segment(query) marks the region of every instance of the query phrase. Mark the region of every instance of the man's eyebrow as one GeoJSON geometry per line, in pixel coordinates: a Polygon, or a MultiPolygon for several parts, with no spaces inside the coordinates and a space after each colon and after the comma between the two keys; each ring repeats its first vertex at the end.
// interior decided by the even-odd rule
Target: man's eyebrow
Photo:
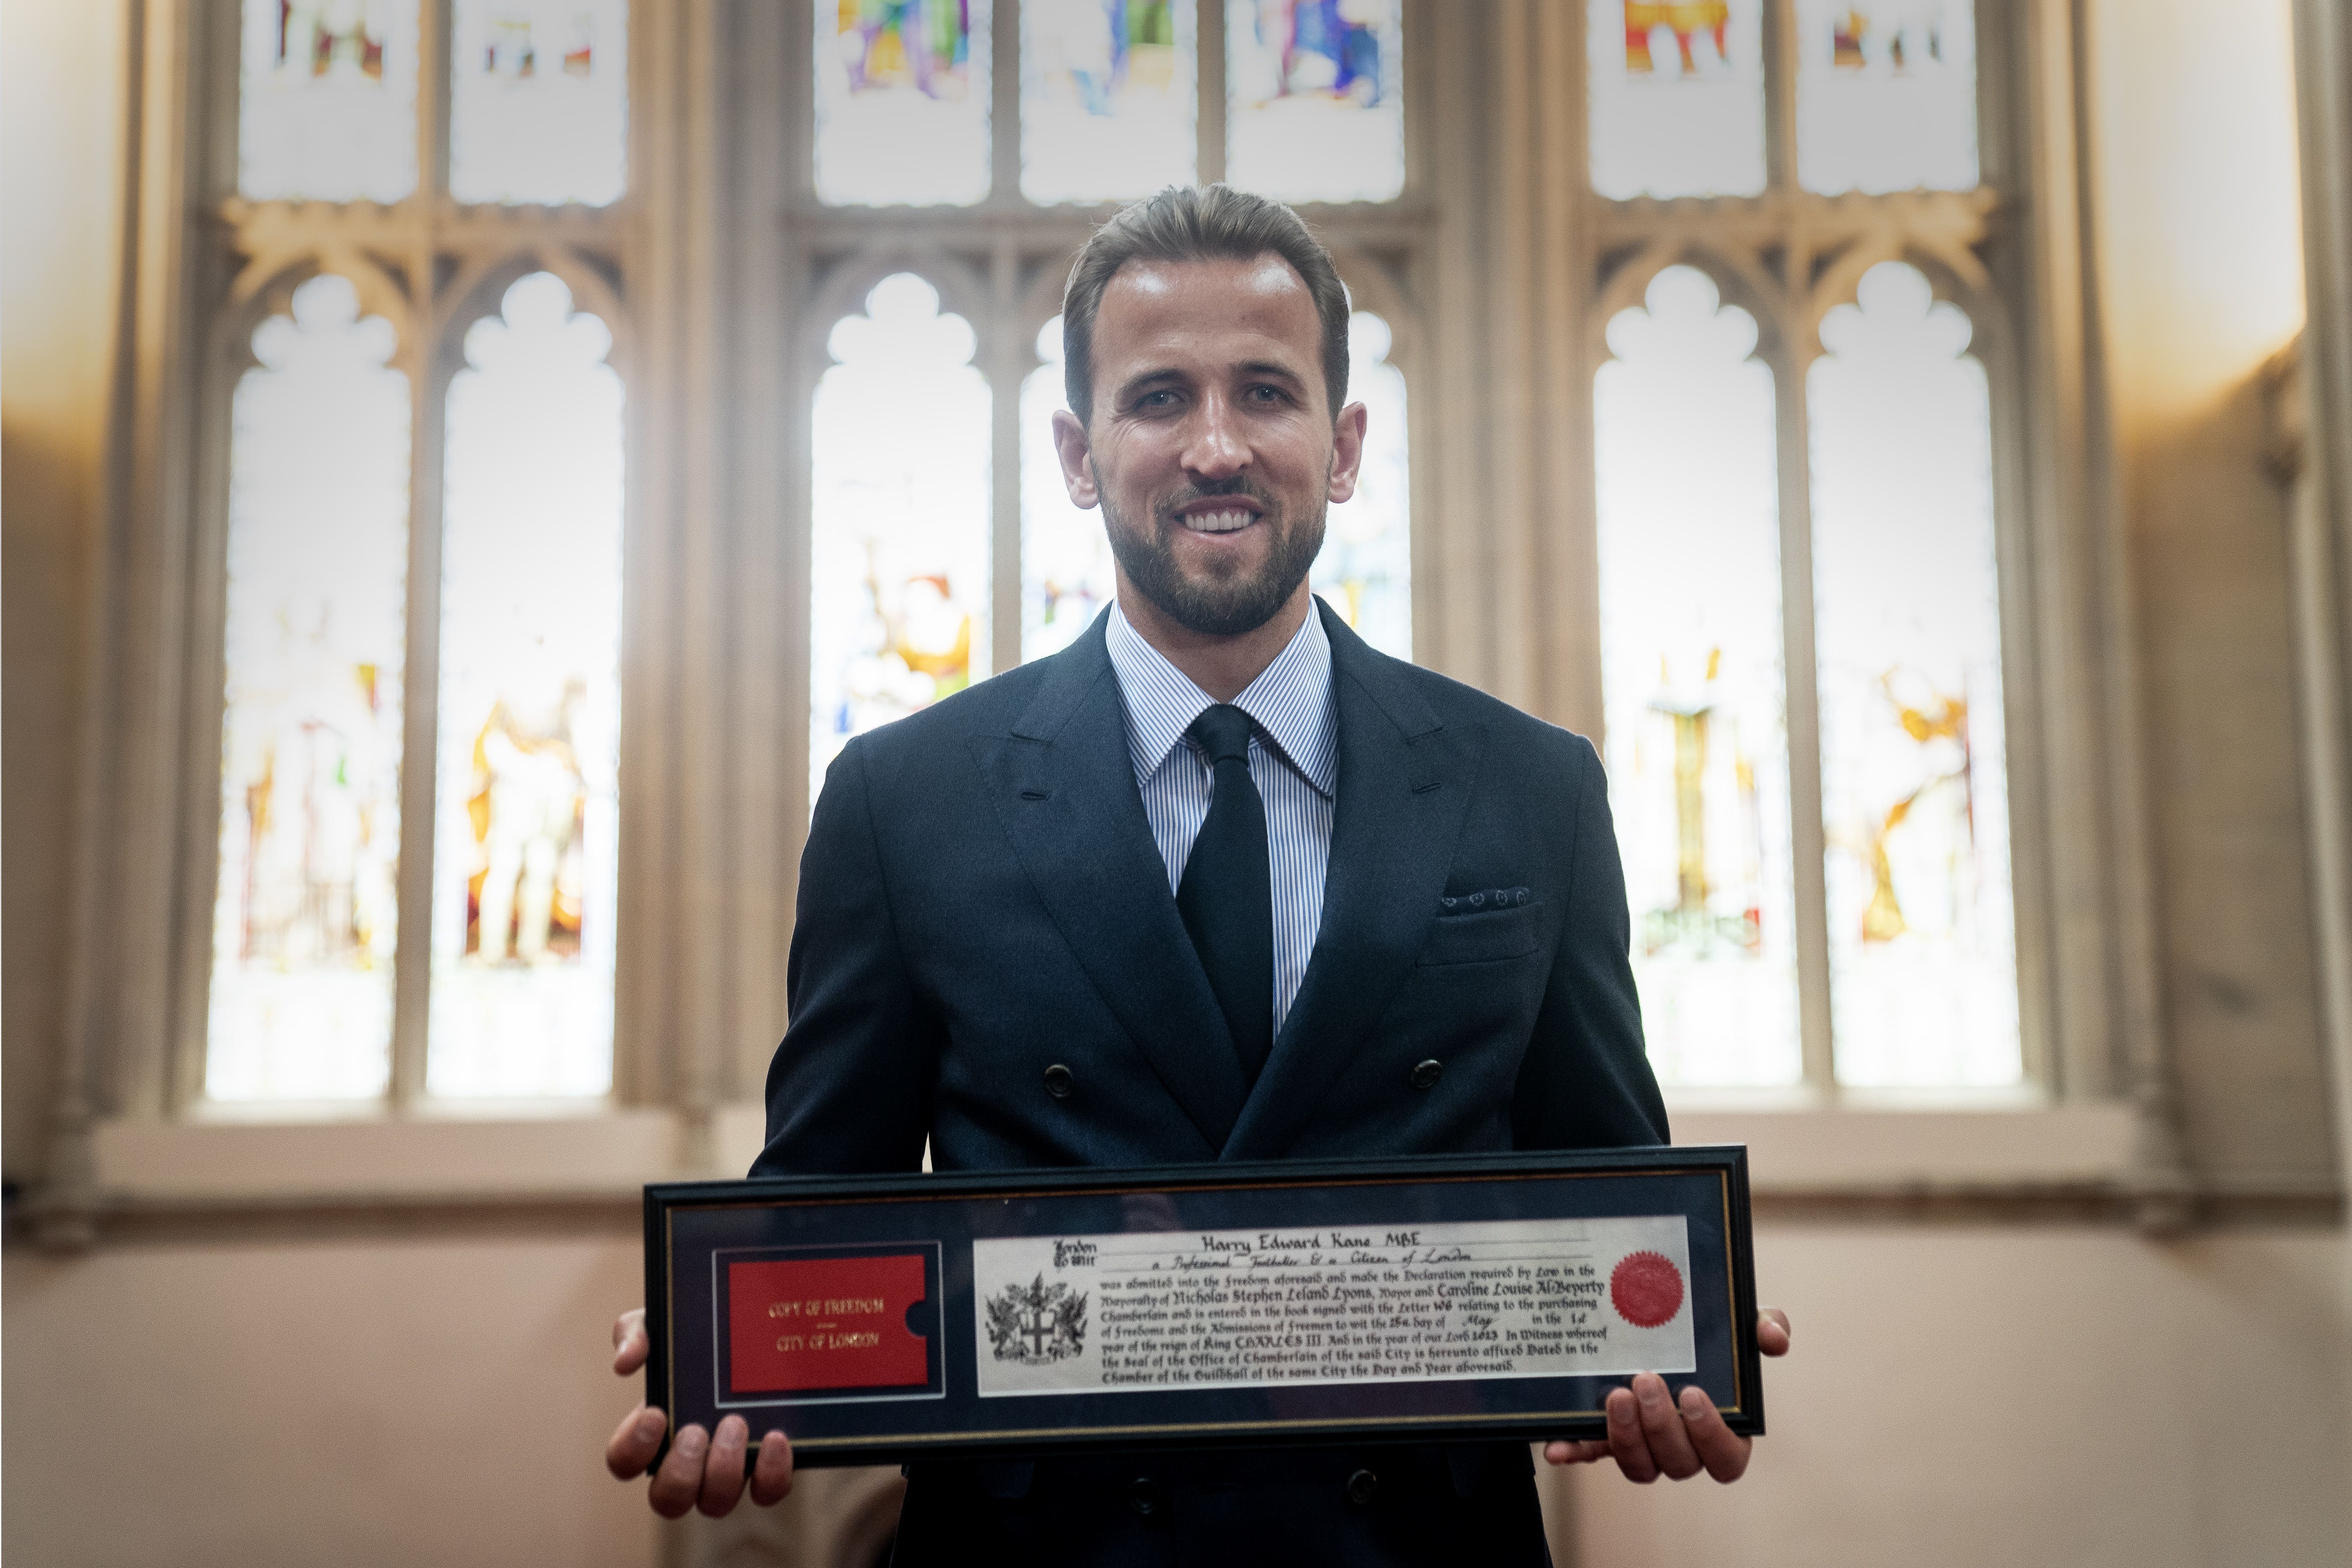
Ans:
{"type": "Polygon", "coordinates": [[[1237,368],[1246,376],[1273,378],[1301,385],[1305,384],[1305,378],[1297,370],[1280,362],[1260,360],[1246,362],[1237,368]]]}
{"type": "Polygon", "coordinates": [[[1114,401],[1122,403],[1134,395],[1161,383],[1182,383],[1189,379],[1184,373],[1173,367],[1160,367],[1139,373],[1122,383],[1116,391],[1114,401]]]}

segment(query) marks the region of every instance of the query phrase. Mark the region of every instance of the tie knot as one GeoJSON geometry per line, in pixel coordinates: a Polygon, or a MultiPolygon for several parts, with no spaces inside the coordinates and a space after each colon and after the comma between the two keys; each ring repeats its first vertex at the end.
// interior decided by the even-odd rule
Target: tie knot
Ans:
{"type": "Polygon", "coordinates": [[[1229,704],[1218,704],[1202,710],[1187,731],[1202,748],[1212,766],[1236,758],[1246,763],[1248,744],[1253,731],[1253,723],[1246,711],[1229,704]]]}

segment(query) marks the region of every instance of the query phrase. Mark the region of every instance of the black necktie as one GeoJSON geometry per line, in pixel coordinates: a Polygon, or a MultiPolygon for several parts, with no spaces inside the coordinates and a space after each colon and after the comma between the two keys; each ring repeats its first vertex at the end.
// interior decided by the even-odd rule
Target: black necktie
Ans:
{"type": "Polygon", "coordinates": [[[1202,711],[1187,731],[1202,747],[1213,769],[1213,800],[1176,891],[1178,907],[1232,1033],[1245,1081],[1254,1085],[1271,1048],[1274,971],[1268,834],[1264,803],[1247,765],[1252,721],[1240,708],[1218,704],[1202,711]]]}

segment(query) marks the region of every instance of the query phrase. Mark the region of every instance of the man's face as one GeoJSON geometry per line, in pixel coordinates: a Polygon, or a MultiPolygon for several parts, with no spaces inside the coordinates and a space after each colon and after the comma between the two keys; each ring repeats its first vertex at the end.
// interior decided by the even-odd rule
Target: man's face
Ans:
{"type": "Polygon", "coordinates": [[[1334,423],[1321,371],[1319,319],[1304,281],[1287,263],[1271,254],[1246,261],[1131,262],[1115,275],[1100,300],[1092,340],[1094,410],[1086,427],[1066,413],[1055,416],[1055,437],[1072,501],[1082,508],[1100,503],[1122,581],[1181,626],[1205,636],[1234,636],[1261,626],[1297,593],[1322,543],[1327,503],[1352,496],[1364,423],[1363,406],[1352,404],[1334,423]]]}

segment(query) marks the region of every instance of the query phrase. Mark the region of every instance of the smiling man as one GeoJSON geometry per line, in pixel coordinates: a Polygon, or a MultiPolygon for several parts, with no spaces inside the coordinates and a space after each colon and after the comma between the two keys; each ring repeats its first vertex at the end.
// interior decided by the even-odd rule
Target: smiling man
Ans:
{"type": "MultiPolygon", "coordinates": [[[[1348,300],[1328,254],[1283,205],[1215,186],[1163,191],[1106,223],[1079,256],[1064,295],[1068,403],[1054,435],[1070,499],[1101,510],[1118,568],[1118,600],[1074,646],[852,742],[829,770],[804,853],[790,967],[791,1024],[768,1075],[769,1140],[753,1174],[912,1171],[927,1145],[939,1170],[1418,1154],[1660,1143],[1668,1137],[1627,961],[1628,914],[1600,764],[1590,743],[1454,682],[1374,652],[1307,588],[1329,506],[1353,495],[1367,413],[1346,400],[1348,300]]],[[[1541,1563],[1547,1558],[1527,1446],[1510,1443],[914,1466],[897,1562],[1541,1563]]],[[[1749,1452],[1701,1395],[1679,1407],[1648,1373],[1611,1396],[1607,1441],[1549,1446],[1554,1464],[1612,1457],[1632,1479],[1740,1474],[1749,1452]]],[[[726,1512],[743,1492],[749,1431],[731,1415],[712,1433],[686,1426],[648,1488],[657,1510],[726,1512]]],[[[614,1434],[607,1462],[624,1479],[644,1473],[665,1429],[662,1412],[640,1408],[614,1434]]],[[[749,1483],[756,1501],[789,1489],[789,1445],[767,1433],[749,1483]]],[[[617,1326],[616,1371],[644,1363],[639,1314],[617,1326]]],[[[1774,1313],[1759,1335],[1769,1354],[1786,1350],[1786,1321],[1774,1313]]]]}

